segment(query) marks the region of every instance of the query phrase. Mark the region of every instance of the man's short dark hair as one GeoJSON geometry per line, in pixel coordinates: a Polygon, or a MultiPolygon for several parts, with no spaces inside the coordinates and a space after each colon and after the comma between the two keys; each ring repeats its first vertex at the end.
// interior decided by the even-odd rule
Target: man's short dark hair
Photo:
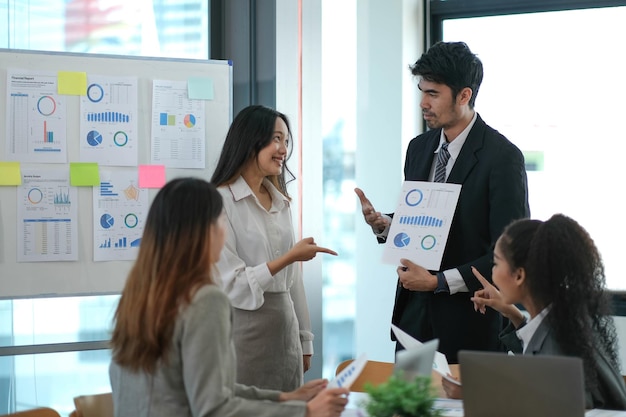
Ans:
{"type": "Polygon", "coordinates": [[[439,42],[434,45],[415,62],[410,68],[413,75],[422,77],[424,80],[447,85],[452,91],[453,98],[455,98],[462,89],[468,87],[472,89],[472,96],[469,102],[470,109],[474,107],[475,100],[483,77],[483,70],[482,63],[478,57],[474,54],[464,42],[439,42]]]}

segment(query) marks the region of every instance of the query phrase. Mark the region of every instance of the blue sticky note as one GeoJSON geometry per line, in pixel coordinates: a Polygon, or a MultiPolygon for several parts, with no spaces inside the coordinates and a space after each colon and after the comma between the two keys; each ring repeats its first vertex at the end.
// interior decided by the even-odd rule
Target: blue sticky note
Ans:
{"type": "Polygon", "coordinates": [[[188,82],[188,99],[213,100],[214,98],[214,89],[213,82],[211,78],[203,77],[189,77],[188,82]]]}

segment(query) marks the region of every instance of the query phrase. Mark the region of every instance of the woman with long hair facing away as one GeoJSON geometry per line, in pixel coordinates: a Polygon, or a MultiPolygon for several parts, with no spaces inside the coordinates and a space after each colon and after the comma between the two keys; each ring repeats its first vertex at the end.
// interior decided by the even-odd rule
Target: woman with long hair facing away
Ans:
{"type": "MultiPolygon", "coordinates": [[[[588,232],[571,218],[557,213],[546,221],[525,219],[516,221],[507,227],[496,243],[494,252],[493,275],[493,286],[477,270],[473,270],[485,288],[476,292],[472,300],[477,311],[484,313],[486,307],[494,308],[510,320],[510,325],[501,333],[501,339],[507,349],[515,353],[531,355],[545,354],[574,356],[582,358],[584,368],[587,408],[626,409],[626,390],[619,366],[616,332],[611,313],[611,298],[605,286],[604,266],[600,254],[588,232]],[[529,321],[514,304],[521,304],[531,317],[529,321]]],[[[454,385],[444,379],[444,390],[453,396],[457,396],[454,385]]]]}
{"type": "Polygon", "coordinates": [[[226,217],[226,241],[222,255],[217,265],[221,283],[234,308],[233,332],[237,356],[237,378],[240,383],[271,389],[292,390],[302,384],[304,372],[309,368],[313,348],[311,327],[300,262],[312,259],[320,252],[336,255],[334,251],[317,245],[311,236],[296,243],[290,206],[291,200],[287,191],[286,181],[292,178],[286,164],[291,151],[291,134],[287,117],[278,111],[259,105],[244,108],[234,119],[227,134],[219,160],[211,180],[216,185],[223,198],[226,217]]]}
{"type": "Polygon", "coordinates": [[[236,360],[232,337],[232,309],[228,298],[213,279],[213,268],[220,255],[225,236],[225,221],[221,196],[213,185],[201,179],[183,178],[170,181],[157,194],[149,210],[137,259],[129,274],[115,314],[112,338],[112,360],[110,371],[115,417],[180,417],[231,416],[244,417],[297,416],[318,417],[339,416],[347,402],[345,389],[326,389],[326,380],[314,380],[291,392],[264,390],[235,383],[236,360]]]}

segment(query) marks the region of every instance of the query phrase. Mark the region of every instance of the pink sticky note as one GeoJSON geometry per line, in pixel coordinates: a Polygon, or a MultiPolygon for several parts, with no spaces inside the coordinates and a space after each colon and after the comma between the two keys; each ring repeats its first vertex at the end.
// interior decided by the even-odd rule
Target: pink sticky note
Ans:
{"type": "Polygon", "coordinates": [[[139,188],[162,188],[166,182],[165,169],[165,165],[139,165],[139,188]]]}

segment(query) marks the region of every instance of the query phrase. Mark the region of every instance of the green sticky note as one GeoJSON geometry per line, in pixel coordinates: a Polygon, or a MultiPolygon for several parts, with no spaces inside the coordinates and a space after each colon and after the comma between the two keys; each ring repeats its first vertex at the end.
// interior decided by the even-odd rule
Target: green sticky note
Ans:
{"type": "Polygon", "coordinates": [[[70,186],[100,186],[100,179],[98,165],[97,163],[80,163],[76,162],[74,163],[70,163],[70,186]]]}
{"type": "Polygon", "coordinates": [[[20,166],[20,162],[0,162],[0,186],[12,186],[21,185],[22,181],[20,166]]]}
{"type": "Polygon", "coordinates": [[[203,77],[188,77],[188,98],[190,99],[213,100],[214,96],[214,89],[213,82],[211,78],[203,77]]]}
{"type": "Polygon", "coordinates": [[[81,72],[59,71],[57,75],[58,89],[58,94],[65,95],[86,95],[87,89],[87,76],[86,72],[81,72]]]}

